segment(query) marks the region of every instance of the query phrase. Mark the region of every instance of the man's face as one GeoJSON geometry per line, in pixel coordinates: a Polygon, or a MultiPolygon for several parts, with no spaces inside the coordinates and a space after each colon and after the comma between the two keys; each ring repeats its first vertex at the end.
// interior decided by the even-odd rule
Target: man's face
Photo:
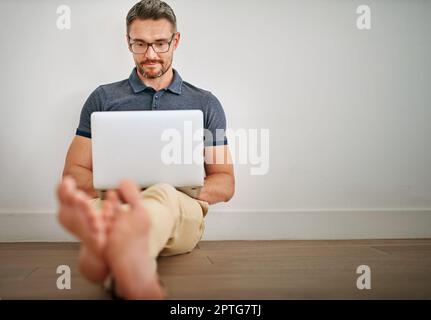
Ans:
{"type": "Polygon", "coordinates": [[[169,21],[165,19],[155,20],[143,20],[135,19],[129,27],[128,37],[129,47],[134,42],[136,47],[144,46],[149,43],[153,43],[154,47],[148,46],[148,47],[145,53],[133,53],[133,57],[138,71],[144,78],[156,78],[160,77],[168,71],[172,64],[174,51],[178,46],[180,35],[179,33],[174,34],[172,30],[172,26],[169,21]],[[172,41],[168,51],[164,53],[155,52],[153,48],[161,48],[165,44],[172,40],[172,41]]]}

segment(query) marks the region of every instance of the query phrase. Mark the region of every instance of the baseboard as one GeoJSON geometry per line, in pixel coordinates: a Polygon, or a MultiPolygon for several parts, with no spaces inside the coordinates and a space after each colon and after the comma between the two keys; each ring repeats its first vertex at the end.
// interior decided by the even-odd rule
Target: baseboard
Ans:
{"type": "MultiPolygon", "coordinates": [[[[431,209],[408,209],[402,210],[300,210],[224,211],[209,211],[206,220],[205,232],[203,240],[316,240],[339,239],[374,239],[431,238],[431,209]]],[[[58,223],[54,213],[42,212],[27,212],[8,213],[0,212],[0,242],[67,242],[76,240],[62,229],[58,223]]]]}

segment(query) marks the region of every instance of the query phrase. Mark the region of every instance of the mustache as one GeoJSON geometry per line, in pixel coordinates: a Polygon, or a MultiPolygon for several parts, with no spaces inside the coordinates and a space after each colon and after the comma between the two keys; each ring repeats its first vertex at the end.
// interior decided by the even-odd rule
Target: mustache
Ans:
{"type": "Polygon", "coordinates": [[[162,65],[163,61],[159,60],[146,60],[140,63],[142,65],[149,63],[161,63],[162,65]]]}

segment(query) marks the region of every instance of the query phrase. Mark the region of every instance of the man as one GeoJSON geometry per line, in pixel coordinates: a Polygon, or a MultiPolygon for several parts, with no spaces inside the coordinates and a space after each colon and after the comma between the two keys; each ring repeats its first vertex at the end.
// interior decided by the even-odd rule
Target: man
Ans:
{"type": "Polygon", "coordinates": [[[59,211],[59,220],[62,225],[81,240],[79,259],[80,270],[87,279],[96,282],[104,282],[110,274],[115,281],[116,294],[124,298],[135,299],[156,299],[165,297],[159,282],[156,269],[156,258],[160,255],[171,255],[190,252],[201,238],[204,228],[204,218],[210,204],[229,201],[234,193],[234,174],[226,138],[219,134],[220,130],[224,133],[226,126],[225,114],[218,100],[210,92],[199,89],[182,80],[177,71],[172,68],[173,55],[180,42],[180,34],[177,30],[175,13],[167,4],[158,0],[143,0],[132,7],[127,16],[127,42],[136,66],[128,79],[99,87],[88,98],[82,110],[79,126],[67,154],[62,180],[58,187],[59,211]],[[169,110],[174,109],[201,109],[204,115],[204,128],[213,134],[214,140],[205,139],[205,182],[196,200],[165,183],[158,183],[142,191],[131,181],[122,181],[116,190],[109,190],[103,202],[93,188],[90,114],[95,111],[138,110],[169,110]]]}

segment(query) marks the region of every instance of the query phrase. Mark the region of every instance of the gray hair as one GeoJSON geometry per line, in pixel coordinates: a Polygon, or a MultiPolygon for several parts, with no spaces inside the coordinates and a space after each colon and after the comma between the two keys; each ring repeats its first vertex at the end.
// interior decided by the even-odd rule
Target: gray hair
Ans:
{"type": "Polygon", "coordinates": [[[129,32],[129,28],[132,22],[136,19],[146,20],[147,19],[155,20],[164,19],[168,20],[171,24],[173,33],[177,31],[176,17],[174,12],[170,6],[166,3],[162,1],[158,0],[142,0],[135,4],[129,11],[126,18],[127,32],[129,32]]]}

